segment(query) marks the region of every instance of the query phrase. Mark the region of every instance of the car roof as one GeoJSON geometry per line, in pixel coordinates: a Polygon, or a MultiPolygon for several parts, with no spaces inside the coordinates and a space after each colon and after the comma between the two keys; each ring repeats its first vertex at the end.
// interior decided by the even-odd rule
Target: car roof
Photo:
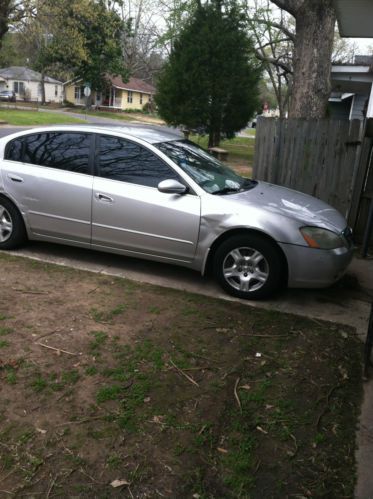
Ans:
{"type": "Polygon", "coordinates": [[[156,143],[174,140],[179,140],[184,137],[179,130],[163,126],[149,125],[100,125],[91,125],[88,127],[97,130],[120,132],[143,140],[150,143],[156,143]]]}
{"type": "Polygon", "coordinates": [[[124,124],[115,125],[97,124],[77,124],[72,125],[61,125],[38,127],[13,134],[3,138],[10,139],[19,136],[50,131],[80,131],[89,132],[122,133],[128,136],[140,139],[151,144],[169,141],[173,141],[183,139],[181,132],[176,129],[169,128],[164,126],[135,124],[128,125],[124,124]]]}

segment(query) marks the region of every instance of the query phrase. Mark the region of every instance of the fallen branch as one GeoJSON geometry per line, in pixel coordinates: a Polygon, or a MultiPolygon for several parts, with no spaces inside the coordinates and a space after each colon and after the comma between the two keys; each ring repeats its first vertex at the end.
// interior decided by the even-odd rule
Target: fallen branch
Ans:
{"type": "Polygon", "coordinates": [[[38,342],[39,340],[48,336],[50,336],[62,330],[58,329],[53,331],[52,331],[39,336],[35,339],[35,342],[38,342]]]}
{"type": "Polygon", "coordinates": [[[293,333],[286,334],[282,335],[276,335],[262,334],[264,335],[259,334],[244,333],[239,335],[240,336],[245,336],[263,338],[285,338],[289,337],[293,335],[293,333]]]}
{"type": "Polygon", "coordinates": [[[234,395],[236,399],[238,405],[241,413],[242,413],[242,407],[240,399],[237,392],[237,388],[240,381],[240,380],[239,376],[236,380],[234,388],[234,395]]]}
{"type": "Polygon", "coordinates": [[[49,293],[46,292],[40,291],[30,291],[22,289],[14,288],[12,288],[12,290],[26,294],[44,295],[49,293]]]}
{"type": "Polygon", "coordinates": [[[56,481],[57,476],[53,478],[52,479],[50,483],[46,497],[46,499],[49,499],[51,492],[52,491],[56,481]]]}
{"type": "Polygon", "coordinates": [[[199,387],[199,385],[192,377],[187,374],[181,369],[170,359],[170,362],[177,371],[182,375],[191,383],[198,387],[199,387]]]}
{"type": "Polygon", "coordinates": [[[341,384],[337,384],[331,388],[325,398],[326,398],[326,403],[323,409],[319,415],[316,422],[316,427],[319,428],[321,421],[322,418],[325,414],[329,408],[329,405],[331,396],[336,389],[340,388],[341,384]]]}
{"type": "Polygon", "coordinates": [[[35,344],[43,347],[57,352],[61,352],[67,354],[75,356],[79,355],[78,354],[70,352],[70,351],[65,350],[58,348],[53,347],[39,342],[36,342],[35,344]]]}
{"type": "Polygon", "coordinates": [[[82,419],[80,420],[70,421],[62,423],[55,425],[55,427],[58,427],[68,425],[77,424],[81,424],[92,421],[102,419],[104,419],[108,417],[107,415],[103,416],[98,416],[87,418],[82,419]]]}

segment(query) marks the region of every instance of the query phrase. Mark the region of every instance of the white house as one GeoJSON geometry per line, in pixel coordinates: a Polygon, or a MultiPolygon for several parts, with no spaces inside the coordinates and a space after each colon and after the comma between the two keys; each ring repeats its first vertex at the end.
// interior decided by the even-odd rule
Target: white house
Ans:
{"type": "MultiPolygon", "coordinates": [[[[16,94],[17,100],[40,101],[42,93],[41,84],[42,77],[41,73],[37,72],[25,67],[11,66],[11,67],[0,69],[0,90],[13,90],[16,94]]],[[[46,102],[54,102],[59,103],[63,101],[63,84],[59,81],[47,76],[44,77],[45,87],[45,98],[46,102]]]]}
{"type": "MultiPolygon", "coordinates": [[[[361,95],[360,100],[364,99],[363,110],[364,118],[373,118],[373,74],[370,61],[366,59],[355,61],[355,64],[349,67],[334,67],[332,73],[332,80],[337,82],[337,87],[340,86],[342,94],[352,93],[358,96],[361,95]],[[352,82],[353,89],[349,90],[349,82],[352,82]]],[[[342,37],[350,37],[373,38],[373,0],[332,0],[336,9],[339,32],[342,37]]],[[[359,109],[359,103],[355,102],[351,107],[352,110],[351,117],[354,117],[354,109],[359,109]]]]}
{"type": "Polygon", "coordinates": [[[373,83],[373,56],[356,55],[353,63],[345,64],[333,64],[331,76],[332,92],[329,102],[329,110],[331,118],[338,119],[356,119],[363,120],[372,116],[373,108],[373,95],[372,91],[373,83]]]}

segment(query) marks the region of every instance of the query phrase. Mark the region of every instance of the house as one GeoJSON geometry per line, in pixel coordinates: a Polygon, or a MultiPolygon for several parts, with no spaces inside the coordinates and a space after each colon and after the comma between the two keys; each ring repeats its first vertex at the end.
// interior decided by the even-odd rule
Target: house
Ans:
{"type": "MultiPolygon", "coordinates": [[[[373,118],[373,79],[372,58],[364,56],[357,56],[353,65],[337,65],[333,67],[332,74],[333,92],[338,92],[341,106],[346,109],[350,108],[350,118],[373,118]],[[349,106],[348,100],[352,105],[349,106]],[[350,96],[346,94],[354,94],[350,96]]],[[[373,38],[373,4],[372,0],[333,0],[336,11],[338,26],[341,37],[373,38]]]]}
{"type": "Polygon", "coordinates": [[[357,55],[352,64],[333,64],[331,76],[332,90],[331,96],[329,100],[329,114],[332,119],[357,119],[362,120],[373,116],[373,56],[365,56],[357,55]]]}
{"type": "MultiPolygon", "coordinates": [[[[100,108],[118,110],[142,110],[145,104],[152,101],[156,89],[151,85],[140,79],[136,78],[131,78],[125,84],[120,76],[107,76],[108,86],[107,90],[103,93],[92,91],[91,98],[91,104],[100,108]]],[[[82,80],[72,80],[65,83],[65,100],[77,105],[85,105],[84,85],[82,80]]]]}
{"type": "Polygon", "coordinates": [[[373,38],[373,26],[372,22],[373,14],[373,2],[370,0],[333,0],[334,5],[336,10],[338,26],[341,37],[364,38],[373,38]]]}
{"type": "MultiPolygon", "coordinates": [[[[16,94],[17,101],[18,100],[36,101],[41,100],[42,90],[41,85],[42,77],[41,73],[31,70],[30,68],[17,66],[11,66],[11,67],[0,69],[0,90],[13,90],[16,94]]],[[[47,76],[44,77],[45,91],[45,98],[46,102],[53,102],[60,103],[63,99],[63,84],[59,81],[47,76]]]]}

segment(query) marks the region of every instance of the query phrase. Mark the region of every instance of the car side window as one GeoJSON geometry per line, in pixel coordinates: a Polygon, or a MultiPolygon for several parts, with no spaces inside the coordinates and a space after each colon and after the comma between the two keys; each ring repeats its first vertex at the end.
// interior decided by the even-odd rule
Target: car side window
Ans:
{"type": "Polygon", "coordinates": [[[27,135],[19,138],[8,144],[6,151],[6,159],[10,159],[16,161],[22,161],[26,163],[86,174],[90,174],[89,159],[91,140],[91,136],[85,133],[63,132],[49,132],[27,135]]]}
{"type": "Polygon", "coordinates": [[[11,141],[7,144],[5,151],[4,159],[9,160],[15,161],[22,162],[22,148],[23,142],[22,138],[18,138],[11,141]]]}
{"type": "Polygon", "coordinates": [[[181,180],[177,173],[151,151],[140,145],[122,138],[113,136],[101,135],[99,145],[99,162],[100,176],[104,178],[153,187],[157,187],[162,180],[170,179],[181,180]]]}

